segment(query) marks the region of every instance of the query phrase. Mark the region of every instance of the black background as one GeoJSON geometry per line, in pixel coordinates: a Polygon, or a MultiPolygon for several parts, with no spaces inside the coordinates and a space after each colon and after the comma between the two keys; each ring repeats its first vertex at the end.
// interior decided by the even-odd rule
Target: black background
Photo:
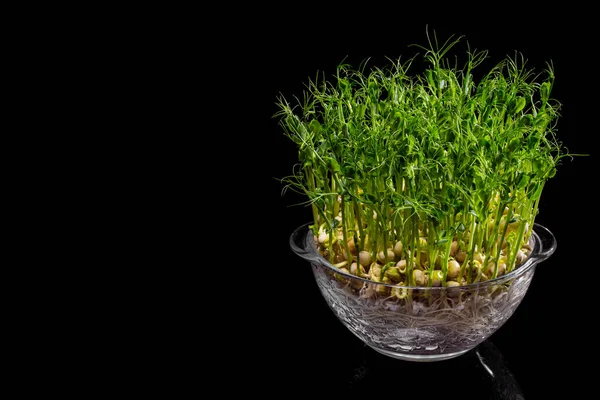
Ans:
{"type": "Polygon", "coordinates": [[[341,61],[354,65],[369,57],[372,64],[384,64],[386,58],[415,53],[409,44],[425,44],[427,27],[443,41],[451,35],[462,36],[473,48],[489,50],[490,65],[519,50],[531,66],[541,72],[550,60],[555,67],[556,81],[552,96],[563,104],[557,135],[571,153],[589,153],[589,157],[564,158],[556,176],[545,187],[536,221],[553,231],[559,245],[554,255],[539,265],[527,295],[511,319],[492,336],[488,347],[497,349],[526,399],[549,399],[562,390],[575,394],[594,383],[580,360],[595,359],[597,338],[593,328],[598,312],[592,294],[598,290],[590,281],[597,275],[593,233],[596,224],[594,191],[597,182],[594,141],[597,114],[591,109],[597,97],[597,78],[590,55],[593,51],[592,30],[584,10],[572,15],[570,10],[551,10],[548,16],[534,10],[496,10],[500,21],[489,21],[483,12],[450,17],[434,22],[426,20],[426,10],[418,13],[357,9],[350,15],[321,14],[318,8],[292,10],[245,23],[228,48],[229,76],[237,78],[233,95],[239,97],[239,115],[231,117],[235,144],[240,153],[232,163],[242,173],[235,178],[237,195],[247,199],[239,215],[246,214],[246,235],[253,252],[243,269],[253,271],[238,290],[253,301],[246,311],[253,322],[233,339],[244,356],[234,363],[240,367],[246,388],[263,393],[279,393],[281,386],[289,393],[324,393],[379,398],[418,394],[420,398],[459,397],[464,399],[515,398],[500,395],[472,352],[454,360],[424,364],[409,363],[386,358],[365,347],[335,318],[317,289],[309,264],[295,256],[288,247],[289,236],[295,228],[311,220],[310,209],[294,205],[304,198],[288,191],[284,196],[279,179],[290,173],[297,158],[296,148],[273,120],[278,96],[302,96],[303,85],[320,70],[329,76],[341,61]]]}

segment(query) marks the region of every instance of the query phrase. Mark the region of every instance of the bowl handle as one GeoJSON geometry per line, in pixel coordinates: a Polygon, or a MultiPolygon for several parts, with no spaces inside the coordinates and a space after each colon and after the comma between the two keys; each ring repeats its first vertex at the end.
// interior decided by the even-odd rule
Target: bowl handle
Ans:
{"type": "Polygon", "coordinates": [[[290,237],[289,242],[291,248],[293,252],[304,259],[308,260],[313,262],[318,261],[318,257],[316,253],[306,250],[308,249],[310,234],[309,236],[310,228],[307,226],[310,224],[305,224],[294,231],[290,237]]]}
{"type": "Polygon", "coordinates": [[[534,230],[539,240],[539,244],[541,245],[541,249],[537,255],[538,262],[546,260],[549,257],[555,252],[557,246],[557,242],[553,234],[545,227],[535,222],[534,226],[534,230]]]}

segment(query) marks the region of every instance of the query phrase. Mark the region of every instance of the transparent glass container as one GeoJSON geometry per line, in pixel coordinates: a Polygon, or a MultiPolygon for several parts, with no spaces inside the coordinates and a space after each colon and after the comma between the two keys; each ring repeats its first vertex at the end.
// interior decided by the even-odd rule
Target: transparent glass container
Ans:
{"type": "Polygon", "coordinates": [[[317,284],[326,302],[337,318],[357,337],[376,351],[398,359],[414,361],[441,361],[459,356],[474,348],[488,338],[510,318],[526,294],[538,264],[552,255],[556,248],[556,241],[552,233],[542,225],[535,224],[530,240],[531,252],[526,261],[517,268],[501,277],[478,283],[452,287],[414,287],[380,283],[346,273],[335,267],[320,255],[315,245],[314,236],[307,223],[296,229],[290,237],[290,246],[294,253],[310,263],[317,284]]]}

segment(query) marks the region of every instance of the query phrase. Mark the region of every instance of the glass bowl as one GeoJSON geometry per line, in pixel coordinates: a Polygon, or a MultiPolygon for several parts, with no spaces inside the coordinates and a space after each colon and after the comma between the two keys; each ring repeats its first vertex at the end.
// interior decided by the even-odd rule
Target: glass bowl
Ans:
{"type": "Polygon", "coordinates": [[[341,271],[320,255],[314,243],[314,236],[307,223],[296,229],[290,237],[290,245],[293,252],[310,263],[317,284],[328,305],[338,319],[357,337],[376,351],[398,359],[414,361],[441,361],[459,356],[474,348],[489,337],[510,318],[526,294],[538,263],[548,258],[556,250],[556,241],[553,234],[543,226],[535,224],[530,240],[531,252],[526,261],[511,272],[497,278],[482,282],[454,287],[413,287],[379,283],[341,271]]]}

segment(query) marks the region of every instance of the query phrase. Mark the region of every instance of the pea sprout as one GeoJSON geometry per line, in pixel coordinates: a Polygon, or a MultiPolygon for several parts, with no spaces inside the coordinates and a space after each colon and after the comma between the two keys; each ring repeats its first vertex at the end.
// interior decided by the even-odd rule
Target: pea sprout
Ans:
{"type": "Polygon", "coordinates": [[[551,97],[555,76],[552,64],[548,63],[543,73],[535,74],[522,55],[508,56],[476,80],[473,73],[489,55],[486,51],[467,51],[466,63],[460,68],[448,58],[449,51],[461,40],[451,38],[441,46],[435,41],[422,48],[425,65],[421,74],[411,74],[416,56],[406,61],[390,59],[387,67],[356,68],[340,63],[331,82],[323,76],[308,82],[303,98],[290,102],[280,95],[276,114],[285,135],[297,145],[299,162],[291,175],[282,179],[286,187],[306,196],[313,215],[312,228],[320,253],[333,264],[353,265],[350,272],[376,281],[416,286],[453,286],[488,280],[509,272],[523,263],[530,250],[528,245],[544,184],[554,176],[560,160],[568,154],[556,137],[556,124],[561,104],[551,97]]]}

